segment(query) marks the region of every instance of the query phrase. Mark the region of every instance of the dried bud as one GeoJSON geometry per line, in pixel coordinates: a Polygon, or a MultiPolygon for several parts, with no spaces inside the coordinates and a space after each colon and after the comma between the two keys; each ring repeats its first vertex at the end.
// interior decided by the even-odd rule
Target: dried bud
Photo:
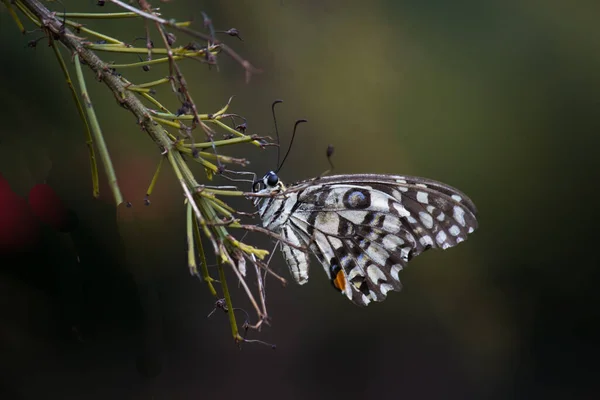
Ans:
{"type": "Polygon", "coordinates": [[[187,114],[190,112],[191,108],[187,102],[184,102],[181,107],[177,110],[176,115],[179,116],[187,114]]]}
{"type": "Polygon", "coordinates": [[[245,133],[247,126],[246,122],[245,122],[241,124],[236,126],[235,129],[243,133],[245,133]]]}
{"type": "Polygon", "coordinates": [[[171,46],[176,42],[176,36],[172,33],[168,32],[170,33],[166,33],[167,44],[168,43],[170,47],[171,46]]]}
{"type": "Polygon", "coordinates": [[[232,28],[223,32],[227,34],[230,36],[236,37],[240,40],[243,41],[243,39],[241,38],[239,30],[235,28],[232,28]]]}

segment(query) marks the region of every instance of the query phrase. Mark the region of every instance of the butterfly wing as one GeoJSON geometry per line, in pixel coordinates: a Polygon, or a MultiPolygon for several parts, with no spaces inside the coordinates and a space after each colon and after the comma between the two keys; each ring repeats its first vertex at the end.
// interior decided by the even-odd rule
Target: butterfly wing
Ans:
{"type": "MultiPolygon", "coordinates": [[[[439,182],[422,178],[399,176],[369,174],[332,176],[301,182],[287,188],[286,195],[294,204],[282,229],[290,231],[299,242],[309,247],[323,266],[334,286],[356,304],[366,305],[373,301],[382,301],[390,290],[400,291],[401,285],[398,274],[409,260],[430,248],[448,249],[463,241],[477,228],[476,209],[472,201],[460,191],[439,182]]],[[[308,279],[308,268],[303,283],[308,279]]]]}

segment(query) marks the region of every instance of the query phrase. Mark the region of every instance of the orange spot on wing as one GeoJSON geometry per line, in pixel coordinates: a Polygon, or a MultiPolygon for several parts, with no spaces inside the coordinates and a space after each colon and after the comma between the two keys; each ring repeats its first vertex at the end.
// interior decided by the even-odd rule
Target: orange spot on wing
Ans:
{"type": "Polygon", "coordinates": [[[340,269],[333,280],[333,283],[334,287],[341,291],[344,291],[346,286],[346,280],[343,271],[340,269]]]}

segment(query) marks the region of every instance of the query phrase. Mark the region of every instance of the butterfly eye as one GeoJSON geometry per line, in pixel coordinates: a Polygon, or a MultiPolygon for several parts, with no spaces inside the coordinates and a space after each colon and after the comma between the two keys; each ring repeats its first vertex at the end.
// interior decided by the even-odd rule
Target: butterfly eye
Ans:
{"type": "Polygon", "coordinates": [[[279,180],[278,176],[273,172],[270,172],[266,175],[265,179],[266,177],[265,181],[267,186],[272,187],[276,186],[279,180]]]}

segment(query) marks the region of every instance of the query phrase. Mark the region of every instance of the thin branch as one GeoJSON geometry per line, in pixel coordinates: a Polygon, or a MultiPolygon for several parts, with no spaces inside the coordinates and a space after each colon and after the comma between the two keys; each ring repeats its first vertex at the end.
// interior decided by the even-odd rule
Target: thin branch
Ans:
{"type": "Polygon", "coordinates": [[[185,33],[190,36],[203,40],[209,41],[215,44],[219,44],[223,50],[246,70],[246,80],[249,81],[251,75],[253,74],[262,72],[262,70],[255,68],[249,61],[244,59],[232,49],[224,43],[217,39],[205,34],[188,28],[183,26],[178,26],[176,22],[168,20],[136,8],[119,0],[108,0],[112,3],[137,14],[143,17],[156,22],[160,24],[185,33]]]}

